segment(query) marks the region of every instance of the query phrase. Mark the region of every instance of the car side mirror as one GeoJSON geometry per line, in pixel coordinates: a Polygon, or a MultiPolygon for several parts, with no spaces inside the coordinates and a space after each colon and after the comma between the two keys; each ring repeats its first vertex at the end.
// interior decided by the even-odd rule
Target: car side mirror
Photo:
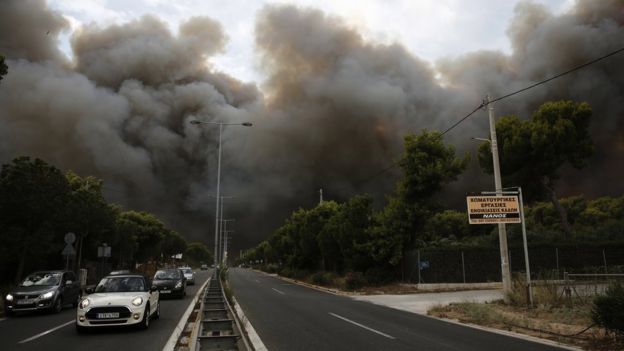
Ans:
{"type": "Polygon", "coordinates": [[[85,293],[90,294],[94,293],[94,289],[93,287],[89,287],[85,289],[85,293]]]}
{"type": "Polygon", "coordinates": [[[151,286],[150,291],[150,292],[154,292],[158,290],[159,289],[155,286],[151,286]]]}

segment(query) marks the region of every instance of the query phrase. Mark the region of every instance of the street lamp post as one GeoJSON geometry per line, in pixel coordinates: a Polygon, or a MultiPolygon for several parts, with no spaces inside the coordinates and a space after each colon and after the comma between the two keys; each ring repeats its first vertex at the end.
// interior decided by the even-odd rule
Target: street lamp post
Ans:
{"type": "Polygon", "coordinates": [[[208,124],[219,125],[219,133],[218,156],[217,183],[216,197],[215,220],[215,242],[214,263],[216,267],[218,264],[217,252],[219,243],[219,212],[220,190],[221,157],[221,150],[222,130],[224,125],[236,125],[240,126],[251,127],[252,123],[248,122],[238,123],[234,123],[216,122],[195,120],[191,120],[190,123],[194,125],[208,124]]]}
{"type": "Polygon", "coordinates": [[[224,266],[225,264],[225,256],[227,249],[227,239],[226,235],[227,229],[227,223],[229,222],[233,222],[236,220],[234,219],[222,219],[221,222],[222,227],[221,228],[221,236],[220,245],[219,249],[221,250],[220,261],[224,266]]]}

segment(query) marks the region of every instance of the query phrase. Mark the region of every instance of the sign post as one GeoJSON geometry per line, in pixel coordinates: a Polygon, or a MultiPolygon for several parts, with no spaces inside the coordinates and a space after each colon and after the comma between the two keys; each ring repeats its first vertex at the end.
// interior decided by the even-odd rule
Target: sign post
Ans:
{"type": "Polygon", "coordinates": [[[75,234],[70,232],[64,236],[64,241],[66,244],[61,254],[66,257],[66,265],[65,269],[68,270],[69,268],[69,257],[71,256],[75,256],[76,252],[72,244],[73,244],[76,238],[75,234]]]}
{"type": "Polygon", "coordinates": [[[522,227],[524,253],[526,273],[527,293],[527,299],[530,307],[533,307],[533,294],[532,289],[526,232],[526,227],[524,215],[523,200],[521,187],[517,187],[518,191],[488,191],[482,192],[478,195],[467,195],[467,202],[469,221],[470,224],[489,224],[512,223],[521,223],[522,227]]]}

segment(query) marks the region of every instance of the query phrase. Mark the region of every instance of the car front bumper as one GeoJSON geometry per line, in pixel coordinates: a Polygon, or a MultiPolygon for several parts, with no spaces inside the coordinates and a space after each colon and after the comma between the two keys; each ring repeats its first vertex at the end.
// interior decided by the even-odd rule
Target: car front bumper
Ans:
{"type": "Polygon", "coordinates": [[[161,298],[165,298],[169,296],[182,296],[184,293],[184,287],[177,288],[165,287],[158,287],[159,295],[161,298]]]}
{"type": "Polygon", "coordinates": [[[101,327],[121,325],[135,325],[140,323],[143,319],[145,311],[145,303],[140,306],[90,306],[83,310],[78,308],[77,312],[76,322],[79,327],[101,327]],[[110,314],[114,314],[119,314],[116,316],[110,314]]]}
{"type": "Polygon", "coordinates": [[[35,299],[30,299],[33,301],[28,301],[28,303],[22,303],[23,300],[19,300],[15,299],[10,302],[5,300],[5,309],[12,312],[29,311],[46,310],[52,308],[54,300],[54,298],[42,299],[37,298],[35,299]]]}

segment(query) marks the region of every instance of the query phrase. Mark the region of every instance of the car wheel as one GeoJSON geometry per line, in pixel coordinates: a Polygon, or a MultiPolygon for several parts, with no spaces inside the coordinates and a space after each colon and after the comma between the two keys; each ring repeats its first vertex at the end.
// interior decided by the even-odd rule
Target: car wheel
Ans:
{"type": "Polygon", "coordinates": [[[79,334],[83,334],[87,332],[87,328],[82,326],[78,325],[78,323],[76,323],[75,328],[77,333],[79,334]]]}
{"type": "Polygon", "coordinates": [[[62,296],[58,296],[53,305],[52,310],[53,313],[60,313],[62,310],[63,309],[62,296]]]}
{"type": "Polygon", "coordinates": [[[144,330],[148,329],[149,328],[150,318],[150,309],[149,305],[145,308],[144,315],[139,327],[144,330]]]}
{"type": "Polygon", "coordinates": [[[159,319],[160,317],[160,301],[158,301],[157,306],[157,308],[154,314],[153,318],[155,319],[159,319]]]}

